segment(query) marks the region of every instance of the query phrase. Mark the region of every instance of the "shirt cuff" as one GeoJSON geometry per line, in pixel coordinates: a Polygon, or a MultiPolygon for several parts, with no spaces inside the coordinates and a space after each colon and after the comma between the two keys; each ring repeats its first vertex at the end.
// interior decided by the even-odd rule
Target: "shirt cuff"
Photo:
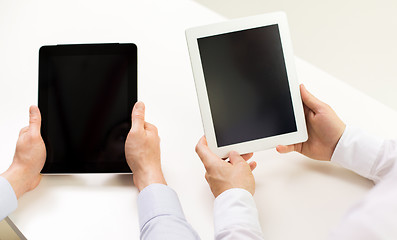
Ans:
{"type": "Polygon", "coordinates": [[[347,169],[351,170],[364,177],[371,179],[371,170],[376,160],[384,140],[370,135],[359,129],[355,127],[347,126],[337,145],[331,158],[331,162],[335,163],[347,169]]]}
{"type": "Polygon", "coordinates": [[[185,220],[185,217],[177,195],[175,191],[169,187],[163,184],[151,184],[145,188],[139,193],[137,202],[138,206],[139,220],[140,226],[140,230],[142,230],[146,223],[157,216],[172,215],[185,220]]]}
{"type": "Polygon", "coordinates": [[[0,221],[6,217],[11,213],[17,208],[17,198],[13,189],[9,182],[4,178],[0,176],[0,221]]]}
{"type": "Polygon", "coordinates": [[[243,189],[239,188],[233,188],[226,191],[222,193],[215,199],[214,204],[214,220],[215,234],[228,228],[237,226],[242,227],[247,227],[261,233],[261,227],[260,227],[258,214],[255,202],[252,195],[247,191],[243,189]]]}

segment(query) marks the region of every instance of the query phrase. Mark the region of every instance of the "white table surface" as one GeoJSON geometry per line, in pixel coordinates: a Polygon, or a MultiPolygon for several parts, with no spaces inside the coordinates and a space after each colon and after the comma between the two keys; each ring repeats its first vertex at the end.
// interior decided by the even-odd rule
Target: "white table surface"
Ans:
{"type": "MultiPolygon", "coordinates": [[[[203,239],[213,239],[213,224],[212,215],[213,197],[204,178],[204,169],[193,149],[203,132],[184,34],[186,28],[224,20],[222,17],[190,0],[170,0],[64,1],[22,1],[2,0],[0,6],[0,171],[4,172],[11,163],[19,130],[28,123],[28,106],[37,103],[38,50],[41,45],[73,43],[133,42],[138,45],[139,73],[139,99],[145,102],[147,107],[147,120],[158,127],[161,140],[163,170],[169,185],[178,193],[187,218],[203,239]]],[[[257,184],[255,198],[258,208],[262,228],[266,239],[323,239],[338,222],[349,207],[360,199],[372,187],[372,183],[348,171],[327,163],[313,161],[294,153],[285,155],[280,155],[274,149],[256,153],[254,159],[259,163],[254,173],[257,184]]],[[[20,198],[18,208],[10,217],[28,239],[139,239],[139,232],[136,199],[138,193],[132,182],[131,175],[104,175],[45,176],[37,189],[20,198]]],[[[374,134],[385,137],[395,137],[397,130],[397,113],[301,59],[295,59],[300,79],[314,94],[332,106],[346,123],[359,126],[374,134]]]]}

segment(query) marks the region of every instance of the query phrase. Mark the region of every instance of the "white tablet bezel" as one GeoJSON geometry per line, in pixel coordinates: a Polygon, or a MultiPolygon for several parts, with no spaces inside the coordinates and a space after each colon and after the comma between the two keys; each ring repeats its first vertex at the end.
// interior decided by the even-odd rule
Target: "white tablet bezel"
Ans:
{"type": "Polygon", "coordinates": [[[282,12],[272,13],[232,20],[224,22],[203,26],[193,28],[186,30],[186,36],[194,78],[205,135],[210,149],[217,155],[221,157],[227,157],[230,151],[236,151],[241,154],[272,148],[278,145],[287,145],[306,141],[308,136],[306,128],[305,117],[301,99],[291,42],[286,15],[282,12]],[[248,29],[278,24],[286,69],[291,95],[292,102],[297,128],[296,132],[289,133],[230,145],[218,147],[212,118],[204,76],[197,39],[200,38],[248,29]]]}

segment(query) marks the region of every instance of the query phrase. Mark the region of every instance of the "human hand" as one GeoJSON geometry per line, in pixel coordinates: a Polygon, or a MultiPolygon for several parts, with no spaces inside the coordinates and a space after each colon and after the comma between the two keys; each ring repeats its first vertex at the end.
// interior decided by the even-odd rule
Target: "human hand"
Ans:
{"type": "Polygon", "coordinates": [[[145,121],[145,105],[141,102],[137,102],[134,106],[132,113],[132,126],[125,143],[125,153],[127,162],[133,174],[133,180],[139,191],[143,190],[147,186],[153,183],[167,184],[163,175],[161,167],[160,148],[160,140],[157,128],[153,125],[145,121]]]}
{"type": "Polygon", "coordinates": [[[7,179],[13,188],[18,199],[20,197],[25,193],[37,187],[41,179],[40,173],[44,165],[46,158],[46,150],[45,145],[40,133],[41,123],[41,117],[40,112],[37,106],[31,106],[29,110],[29,125],[20,131],[17,143],[13,161],[8,170],[0,175],[7,179]]]}
{"type": "Polygon", "coordinates": [[[240,156],[237,152],[234,151],[230,152],[229,157],[230,162],[228,162],[215,155],[209,148],[205,137],[203,135],[196,146],[196,151],[204,165],[206,172],[205,177],[215,198],[226,190],[234,188],[241,188],[246,190],[253,195],[255,191],[255,180],[252,172],[256,167],[257,163],[253,161],[248,164],[247,161],[254,155],[251,153],[240,156]]]}
{"type": "Polygon", "coordinates": [[[336,114],[330,106],[322,102],[307,91],[303,84],[300,85],[300,90],[304,107],[305,114],[308,133],[308,140],[305,142],[286,146],[282,145],[277,146],[276,148],[278,152],[283,153],[294,151],[298,152],[308,157],[318,160],[324,160],[329,161],[331,158],[337,144],[344,131],[346,126],[336,114]]]}

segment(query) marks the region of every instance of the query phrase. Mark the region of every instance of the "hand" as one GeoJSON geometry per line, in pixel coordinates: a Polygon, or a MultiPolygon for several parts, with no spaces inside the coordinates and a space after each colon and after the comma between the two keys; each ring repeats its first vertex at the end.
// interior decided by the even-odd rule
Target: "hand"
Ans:
{"type": "Polygon", "coordinates": [[[31,106],[29,110],[29,125],[21,130],[19,136],[13,161],[8,170],[1,175],[2,176],[7,179],[13,188],[17,197],[20,198],[25,193],[37,187],[41,179],[40,173],[44,165],[46,158],[46,150],[45,145],[40,133],[41,123],[41,117],[40,112],[37,106],[31,106]]]}
{"type": "Polygon", "coordinates": [[[145,121],[145,105],[141,102],[137,102],[134,107],[132,113],[132,126],[125,143],[125,153],[127,162],[133,174],[133,180],[139,191],[143,190],[147,186],[153,183],[167,184],[163,175],[161,167],[160,148],[160,140],[157,128],[153,125],[145,121]]]}
{"type": "Polygon", "coordinates": [[[204,165],[206,170],[205,177],[210,186],[212,192],[215,198],[226,190],[234,188],[241,188],[246,190],[253,195],[255,191],[255,180],[252,172],[256,167],[256,162],[252,161],[248,165],[247,161],[254,155],[251,153],[240,156],[237,152],[232,151],[229,155],[230,162],[225,161],[214,154],[209,148],[205,137],[203,136],[199,141],[196,147],[196,151],[204,165]]]}
{"type": "Polygon", "coordinates": [[[308,157],[318,160],[324,160],[329,161],[331,158],[336,146],[344,131],[346,126],[336,114],[331,107],[319,100],[306,90],[305,86],[300,84],[300,88],[304,109],[308,133],[308,139],[306,142],[285,146],[280,145],[276,148],[278,152],[283,153],[294,151],[298,152],[308,157]]]}

